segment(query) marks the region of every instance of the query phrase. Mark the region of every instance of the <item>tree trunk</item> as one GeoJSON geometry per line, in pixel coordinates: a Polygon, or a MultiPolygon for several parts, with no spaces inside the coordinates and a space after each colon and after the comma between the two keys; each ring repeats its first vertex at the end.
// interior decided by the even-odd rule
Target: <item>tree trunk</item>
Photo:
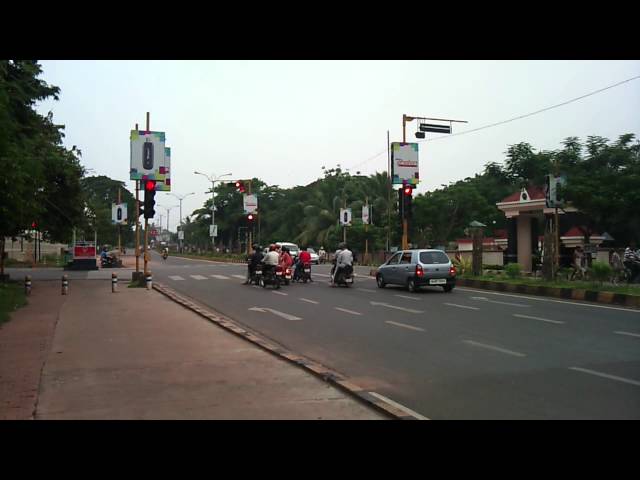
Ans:
{"type": "Polygon", "coordinates": [[[552,281],[554,276],[553,272],[554,250],[554,241],[552,232],[550,228],[550,223],[552,222],[547,222],[545,230],[543,248],[544,250],[542,266],[542,271],[544,280],[548,281],[552,281]]]}
{"type": "Polygon", "coordinates": [[[472,271],[474,276],[478,276],[482,275],[482,252],[483,236],[481,228],[474,228],[472,234],[473,242],[472,265],[472,271]]]}

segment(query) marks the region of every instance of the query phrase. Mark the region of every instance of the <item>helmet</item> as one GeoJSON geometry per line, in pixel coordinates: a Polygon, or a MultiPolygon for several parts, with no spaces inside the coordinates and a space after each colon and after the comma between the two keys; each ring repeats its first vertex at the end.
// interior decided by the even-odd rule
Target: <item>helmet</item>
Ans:
{"type": "Polygon", "coordinates": [[[252,246],[252,247],[254,250],[258,250],[259,249],[259,245],[256,243],[255,242],[252,246]]]}
{"type": "Polygon", "coordinates": [[[344,242],[340,242],[339,247],[339,248],[343,249],[347,248],[347,244],[344,242]]]}
{"type": "Polygon", "coordinates": [[[275,251],[276,249],[276,245],[274,244],[270,244],[269,247],[269,251],[275,251]]]}

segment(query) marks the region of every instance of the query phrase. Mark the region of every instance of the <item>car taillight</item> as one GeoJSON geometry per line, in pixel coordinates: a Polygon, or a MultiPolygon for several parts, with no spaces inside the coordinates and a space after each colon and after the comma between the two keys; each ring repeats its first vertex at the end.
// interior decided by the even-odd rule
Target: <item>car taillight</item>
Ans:
{"type": "Polygon", "coordinates": [[[451,266],[450,269],[450,274],[451,276],[455,276],[457,272],[456,273],[456,269],[455,266],[451,266]]]}
{"type": "Polygon", "coordinates": [[[424,272],[422,266],[419,264],[417,264],[416,267],[416,273],[415,271],[416,276],[421,277],[422,277],[424,276],[424,272]]]}

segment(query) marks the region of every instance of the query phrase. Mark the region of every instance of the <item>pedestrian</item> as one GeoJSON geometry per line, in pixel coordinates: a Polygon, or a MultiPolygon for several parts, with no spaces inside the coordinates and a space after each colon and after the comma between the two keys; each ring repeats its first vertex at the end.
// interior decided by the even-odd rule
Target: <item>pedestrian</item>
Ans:
{"type": "Polygon", "coordinates": [[[611,256],[610,260],[610,264],[612,268],[613,272],[612,279],[613,283],[617,283],[624,278],[624,267],[622,259],[619,252],[614,249],[611,256]]]}
{"type": "Polygon", "coordinates": [[[573,265],[574,271],[572,275],[571,280],[575,279],[576,275],[580,274],[579,275],[582,280],[584,280],[585,269],[584,268],[584,255],[583,250],[581,246],[577,246],[574,250],[573,255],[573,265]]]}

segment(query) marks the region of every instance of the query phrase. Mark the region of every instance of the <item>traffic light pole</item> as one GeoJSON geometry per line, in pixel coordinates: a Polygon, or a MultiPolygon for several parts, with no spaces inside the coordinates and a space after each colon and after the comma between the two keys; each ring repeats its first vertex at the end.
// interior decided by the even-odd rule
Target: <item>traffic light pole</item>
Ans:
{"type": "MultiPolygon", "coordinates": [[[[149,273],[148,270],[148,228],[148,220],[146,217],[147,214],[145,205],[145,215],[144,238],[144,272],[145,280],[149,273]]],[[[149,112],[146,112],[146,131],[148,135],[150,129],[150,125],[149,112]]],[[[146,193],[146,187],[145,190],[146,193]]]]}

